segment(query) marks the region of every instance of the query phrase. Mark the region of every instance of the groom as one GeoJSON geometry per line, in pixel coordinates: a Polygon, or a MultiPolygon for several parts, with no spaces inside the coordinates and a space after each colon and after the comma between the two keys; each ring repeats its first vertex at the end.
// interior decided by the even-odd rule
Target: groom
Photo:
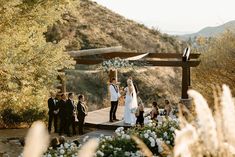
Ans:
{"type": "Polygon", "coordinates": [[[111,107],[110,112],[110,117],[109,122],[118,121],[118,119],[116,117],[116,112],[118,104],[118,100],[120,96],[119,90],[117,85],[116,84],[116,79],[114,78],[112,78],[110,84],[109,88],[110,92],[111,107]]]}

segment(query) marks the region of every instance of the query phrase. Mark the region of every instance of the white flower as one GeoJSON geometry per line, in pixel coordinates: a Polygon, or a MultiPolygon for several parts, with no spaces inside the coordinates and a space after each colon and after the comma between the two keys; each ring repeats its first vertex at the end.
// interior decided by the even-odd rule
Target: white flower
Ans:
{"type": "Polygon", "coordinates": [[[51,154],[47,154],[47,157],[52,157],[51,154]]]}
{"type": "Polygon", "coordinates": [[[102,151],[98,150],[96,153],[97,155],[104,156],[104,153],[102,151]]]}
{"type": "Polygon", "coordinates": [[[69,146],[69,144],[68,143],[64,143],[64,147],[67,149],[69,146]]]}
{"type": "Polygon", "coordinates": [[[153,137],[149,137],[149,141],[152,143],[153,141],[155,144],[155,139],[154,141],[153,137]]]}
{"type": "Polygon", "coordinates": [[[102,145],[101,148],[104,148],[106,146],[102,145]]]}
{"type": "Polygon", "coordinates": [[[159,153],[163,152],[163,150],[162,146],[158,146],[158,151],[159,153]]]}
{"type": "Polygon", "coordinates": [[[131,126],[135,126],[135,123],[131,123],[131,126]]]}
{"type": "Polygon", "coordinates": [[[166,144],[170,144],[170,141],[168,140],[167,139],[166,144]]]}
{"type": "Polygon", "coordinates": [[[148,138],[149,136],[146,132],[144,135],[145,138],[148,138]]]}
{"type": "Polygon", "coordinates": [[[172,127],[171,126],[170,131],[174,131],[175,129],[176,128],[172,127]]]}
{"type": "Polygon", "coordinates": [[[152,132],[149,130],[147,130],[147,133],[150,134],[152,132]]]}
{"type": "Polygon", "coordinates": [[[89,136],[85,136],[83,140],[83,142],[86,142],[88,140],[89,136]]]}
{"type": "Polygon", "coordinates": [[[126,151],[124,154],[126,156],[130,156],[131,154],[131,153],[126,151]]]}
{"type": "Polygon", "coordinates": [[[166,132],[164,132],[163,136],[164,134],[164,137],[167,137],[168,133],[166,132]]]}
{"type": "Polygon", "coordinates": [[[154,125],[151,123],[149,123],[148,126],[151,127],[154,125]]]}
{"type": "Polygon", "coordinates": [[[155,141],[151,142],[150,146],[153,147],[155,147],[155,141]]]}
{"type": "Polygon", "coordinates": [[[61,157],[63,157],[63,155],[58,156],[61,157]]]}
{"type": "Polygon", "coordinates": [[[65,153],[64,149],[61,149],[60,152],[60,154],[64,154],[65,153]]]}
{"type": "Polygon", "coordinates": [[[138,152],[137,150],[135,154],[138,156],[142,156],[142,152],[138,150],[138,152]]]}
{"type": "Polygon", "coordinates": [[[126,136],[124,135],[126,134],[122,134],[121,138],[124,139],[125,139],[126,136]]]}

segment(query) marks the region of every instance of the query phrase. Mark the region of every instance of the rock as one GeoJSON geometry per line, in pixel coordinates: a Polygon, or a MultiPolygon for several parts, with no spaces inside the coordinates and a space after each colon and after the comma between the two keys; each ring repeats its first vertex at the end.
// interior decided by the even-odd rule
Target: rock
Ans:
{"type": "Polygon", "coordinates": [[[21,145],[19,140],[10,140],[9,142],[10,144],[14,144],[21,145]]]}
{"type": "Polygon", "coordinates": [[[7,154],[3,154],[3,156],[1,157],[11,157],[7,154]]]}

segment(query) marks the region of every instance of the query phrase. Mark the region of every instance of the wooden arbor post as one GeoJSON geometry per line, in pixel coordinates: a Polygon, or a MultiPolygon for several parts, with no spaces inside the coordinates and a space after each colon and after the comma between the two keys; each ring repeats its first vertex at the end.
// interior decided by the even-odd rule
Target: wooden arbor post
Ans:
{"type": "Polygon", "coordinates": [[[114,78],[115,78],[118,83],[117,70],[118,69],[115,70],[110,70],[109,73],[109,83],[113,77],[114,78]]]}
{"type": "Polygon", "coordinates": [[[187,106],[190,107],[191,103],[191,98],[190,100],[187,92],[191,83],[190,76],[190,67],[189,63],[190,57],[189,59],[190,53],[190,48],[186,48],[183,54],[182,59],[182,85],[181,98],[181,102],[187,106]]]}
{"type": "Polygon", "coordinates": [[[59,93],[66,93],[66,79],[65,75],[58,75],[58,77],[57,77],[60,83],[60,85],[58,87],[59,91],[60,89],[59,93]]]}

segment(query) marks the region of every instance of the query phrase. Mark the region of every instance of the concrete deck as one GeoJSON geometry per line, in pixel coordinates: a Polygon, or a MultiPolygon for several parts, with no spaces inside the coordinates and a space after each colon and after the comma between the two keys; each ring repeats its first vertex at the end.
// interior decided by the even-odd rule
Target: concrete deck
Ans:
{"type": "MultiPolygon", "coordinates": [[[[88,116],[85,119],[85,124],[88,126],[92,126],[101,129],[108,129],[112,130],[122,126],[123,127],[130,127],[130,125],[124,123],[123,119],[124,111],[124,106],[118,106],[116,114],[117,118],[121,121],[118,121],[110,123],[109,120],[109,115],[110,107],[94,111],[88,112],[88,116]]],[[[146,113],[150,112],[151,108],[145,108],[145,113],[146,113]]]]}

